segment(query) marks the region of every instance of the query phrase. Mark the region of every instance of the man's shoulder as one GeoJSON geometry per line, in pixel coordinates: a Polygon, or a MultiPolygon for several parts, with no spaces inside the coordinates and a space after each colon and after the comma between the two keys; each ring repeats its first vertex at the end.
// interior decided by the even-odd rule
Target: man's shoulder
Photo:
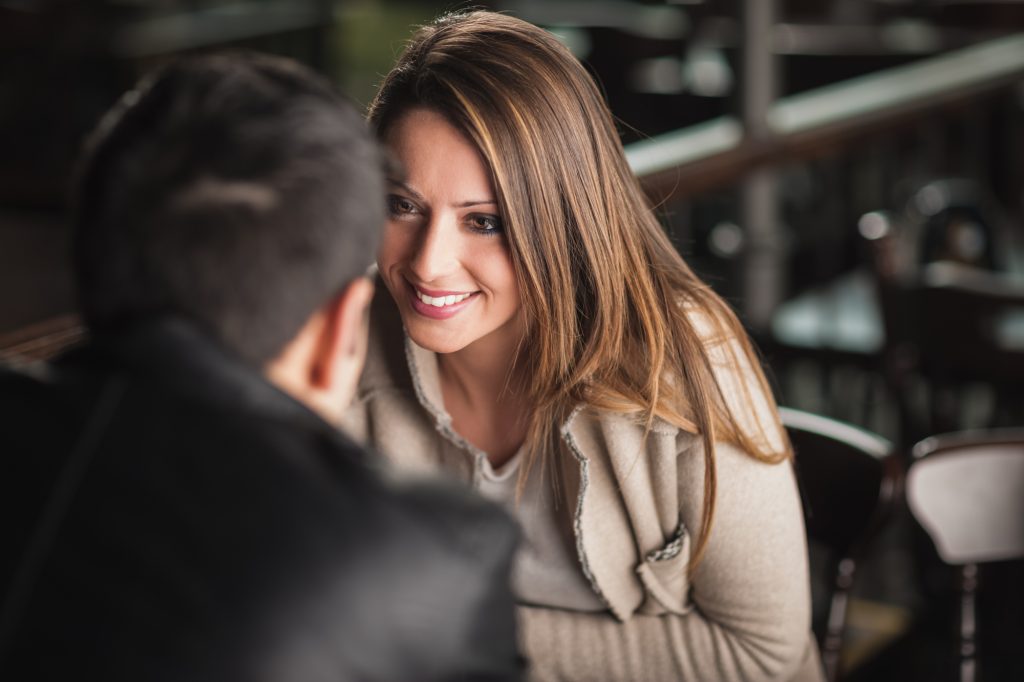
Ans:
{"type": "Polygon", "coordinates": [[[454,482],[422,481],[386,485],[391,497],[385,502],[392,510],[384,515],[392,521],[375,534],[367,564],[376,568],[372,583],[359,586],[363,597],[373,595],[372,603],[358,599],[350,616],[360,627],[355,642],[387,638],[404,659],[403,665],[425,679],[517,679],[521,663],[516,647],[514,601],[509,582],[513,556],[519,537],[518,528],[504,510],[454,482]],[[378,608],[387,603],[392,620],[381,620],[378,608]]]}
{"type": "Polygon", "coordinates": [[[405,480],[385,483],[415,517],[417,524],[430,527],[441,550],[459,556],[475,559],[483,551],[499,554],[512,551],[519,536],[518,527],[505,510],[455,480],[430,478],[421,480],[405,480]]]}
{"type": "Polygon", "coordinates": [[[473,660],[484,666],[479,679],[495,674],[497,679],[516,670],[514,607],[508,579],[519,530],[502,509],[461,486],[436,480],[394,481],[356,446],[343,438],[320,440],[314,449],[290,452],[282,439],[263,455],[275,461],[258,466],[261,480],[249,487],[244,502],[250,522],[238,530],[254,533],[243,551],[249,557],[225,556],[225,562],[237,562],[234,575],[250,570],[244,566],[260,566],[261,584],[275,586],[261,598],[286,601],[291,609],[333,641],[344,642],[339,655],[351,661],[373,656],[370,668],[397,666],[390,679],[436,679],[429,671],[460,673],[473,680],[477,671],[461,668],[473,660]],[[388,656],[373,654],[381,651],[382,642],[387,642],[388,656]],[[278,562],[273,557],[287,557],[287,562],[278,562]]]}

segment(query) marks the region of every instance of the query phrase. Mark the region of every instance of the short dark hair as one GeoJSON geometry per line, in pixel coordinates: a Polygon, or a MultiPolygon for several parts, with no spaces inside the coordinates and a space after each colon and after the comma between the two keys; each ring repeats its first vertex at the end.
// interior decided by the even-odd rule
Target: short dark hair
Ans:
{"type": "Polygon", "coordinates": [[[292,60],[251,53],[235,52],[186,58],[167,65],[124,96],[98,127],[79,172],[74,225],[74,258],[81,307],[87,325],[95,332],[114,330],[144,318],[166,315],[184,316],[246,361],[261,365],[277,355],[317,309],[365,270],[373,259],[384,216],[383,158],[358,112],[321,78],[292,60]]]}

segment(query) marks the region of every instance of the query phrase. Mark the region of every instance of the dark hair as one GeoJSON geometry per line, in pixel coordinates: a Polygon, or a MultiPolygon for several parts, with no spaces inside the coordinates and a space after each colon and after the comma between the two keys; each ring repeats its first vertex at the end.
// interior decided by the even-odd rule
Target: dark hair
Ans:
{"type": "Polygon", "coordinates": [[[168,65],[126,94],[101,123],[92,140],[79,175],[74,232],[74,257],[83,317],[93,331],[110,330],[145,318],[170,314],[185,317],[247,361],[261,365],[276,356],[316,310],[371,264],[385,213],[381,155],[357,112],[318,76],[294,62],[278,57],[238,52],[187,58],[168,65]]]}

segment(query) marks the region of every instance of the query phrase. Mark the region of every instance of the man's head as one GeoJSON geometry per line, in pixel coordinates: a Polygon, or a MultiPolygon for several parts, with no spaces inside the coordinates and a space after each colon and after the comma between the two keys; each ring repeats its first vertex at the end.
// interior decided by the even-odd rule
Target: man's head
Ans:
{"type": "MultiPolygon", "coordinates": [[[[357,321],[370,286],[360,278],[373,259],[384,210],[381,158],[359,115],[322,80],[294,62],[268,56],[237,53],[185,59],[160,70],[123,98],[99,127],[82,168],[75,223],[75,265],[84,318],[93,332],[111,333],[144,319],[168,315],[186,318],[233,353],[257,367],[268,369],[298,343],[311,324],[336,338],[337,309],[356,284],[357,321]]],[[[305,345],[310,352],[323,350],[323,342],[311,338],[305,345]]],[[[351,350],[359,344],[349,338],[342,345],[351,350]]]]}

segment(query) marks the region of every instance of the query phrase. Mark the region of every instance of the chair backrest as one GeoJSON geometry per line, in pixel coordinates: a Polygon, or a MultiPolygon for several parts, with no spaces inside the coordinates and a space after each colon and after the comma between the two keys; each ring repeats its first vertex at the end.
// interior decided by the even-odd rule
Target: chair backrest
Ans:
{"type": "Polygon", "coordinates": [[[805,508],[805,520],[811,548],[813,616],[812,627],[819,642],[827,679],[832,682],[841,678],[840,657],[843,646],[847,605],[857,564],[866,546],[893,506],[898,487],[898,466],[891,444],[879,436],[836,420],[789,408],[780,408],[780,416],[793,444],[796,466],[805,508]],[[826,577],[827,586],[822,592],[815,577],[826,577]],[[815,544],[827,551],[824,555],[815,552],[815,544]],[[822,576],[822,560],[826,568],[822,576]]]}
{"type": "Polygon", "coordinates": [[[1024,284],[993,272],[946,263],[936,263],[925,268],[917,296],[920,300],[919,333],[919,348],[927,374],[955,380],[984,381],[993,384],[1024,381],[1024,284]]]}
{"type": "Polygon", "coordinates": [[[918,259],[921,265],[937,262],[953,262],[990,270],[1002,269],[1006,239],[1001,232],[995,204],[984,186],[973,180],[965,178],[943,178],[928,183],[917,190],[908,203],[908,209],[920,221],[919,230],[918,259]]]}
{"type": "Polygon", "coordinates": [[[827,547],[841,557],[855,553],[892,506],[899,480],[892,444],[875,434],[836,420],[789,408],[780,408],[780,414],[794,447],[797,469],[806,510],[806,523],[809,537],[827,547]]]}
{"type": "Polygon", "coordinates": [[[1018,558],[1024,558],[1024,428],[976,432],[965,432],[932,437],[918,443],[913,450],[914,460],[907,474],[906,495],[911,511],[933,540],[940,557],[949,564],[959,565],[1018,558]]]}
{"type": "MultiPolygon", "coordinates": [[[[928,183],[909,196],[902,211],[873,211],[862,216],[859,227],[873,275],[884,328],[883,375],[900,411],[900,451],[909,452],[909,445],[922,436],[962,428],[967,423],[956,392],[963,383],[983,383],[1011,392],[1024,383],[1024,287],[1000,271],[1012,271],[1015,243],[1003,210],[985,187],[970,179],[944,178],[928,183]],[[924,403],[909,396],[922,382],[928,392],[924,403]]],[[[1002,400],[999,414],[987,414],[984,425],[1013,423],[1013,417],[1003,413],[1010,402],[1002,400]]]]}

